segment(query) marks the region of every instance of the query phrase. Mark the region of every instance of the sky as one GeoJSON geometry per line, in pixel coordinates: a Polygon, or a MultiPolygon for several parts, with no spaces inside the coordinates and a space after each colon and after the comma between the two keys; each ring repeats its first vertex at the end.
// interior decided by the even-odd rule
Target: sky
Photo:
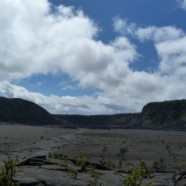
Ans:
{"type": "Polygon", "coordinates": [[[39,0],[35,1],[31,0],[0,0],[0,96],[12,98],[21,98],[35,102],[53,114],[83,114],[87,115],[102,114],[129,113],[140,112],[144,105],[150,102],[179,99],[186,99],[186,0],[39,0]]]}

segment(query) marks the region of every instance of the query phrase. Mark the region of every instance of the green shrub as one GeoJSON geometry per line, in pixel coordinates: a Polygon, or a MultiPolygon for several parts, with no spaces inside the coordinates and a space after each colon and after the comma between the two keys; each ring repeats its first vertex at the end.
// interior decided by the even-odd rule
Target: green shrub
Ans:
{"type": "Polygon", "coordinates": [[[74,167],[70,166],[68,166],[68,172],[70,173],[70,177],[73,179],[76,179],[78,175],[78,169],[74,167]]]}
{"type": "Polygon", "coordinates": [[[78,166],[81,166],[81,170],[82,172],[87,170],[87,166],[90,160],[89,156],[85,153],[84,152],[80,152],[78,156],[77,158],[76,156],[76,163],[74,163],[78,166]]]}
{"type": "Polygon", "coordinates": [[[98,178],[100,177],[101,173],[96,170],[96,167],[92,166],[88,168],[90,168],[91,177],[89,181],[88,186],[97,186],[101,184],[98,182],[98,178]]]}
{"type": "MultiPolygon", "coordinates": [[[[150,177],[151,179],[152,175],[152,171],[151,169],[146,167],[146,166],[142,161],[141,166],[140,168],[133,168],[128,176],[124,178],[123,183],[124,185],[129,186],[141,186],[141,184],[144,178],[150,177]]],[[[151,184],[150,182],[145,185],[147,186],[152,186],[152,182],[151,184]]]]}
{"type": "Polygon", "coordinates": [[[127,154],[128,150],[127,147],[121,147],[119,152],[118,155],[121,161],[125,160],[126,152],[127,154]]]}
{"type": "Polygon", "coordinates": [[[53,157],[57,159],[61,160],[61,166],[62,166],[66,167],[67,165],[68,156],[64,153],[61,151],[55,151],[57,152],[49,153],[48,157],[49,155],[50,158],[54,158],[53,157]]]}
{"type": "Polygon", "coordinates": [[[159,160],[154,161],[153,166],[152,166],[155,171],[158,171],[163,170],[167,167],[166,166],[163,159],[159,159],[159,160]]]}
{"type": "Polygon", "coordinates": [[[108,158],[106,158],[103,156],[99,159],[99,163],[103,166],[110,168],[110,169],[115,168],[116,168],[116,166],[112,160],[108,158]]]}
{"type": "Polygon", "coordinates": [[[19,185],[13,178],[15,175],[17,171],[16,168],[16,164],[18,163],[18,159],[16,158],[15,160],[13,159],[8,158],[8,160],[4,161],[4,165],[0,168],[0,185],[5,186],[19,186],[19,185]]]}

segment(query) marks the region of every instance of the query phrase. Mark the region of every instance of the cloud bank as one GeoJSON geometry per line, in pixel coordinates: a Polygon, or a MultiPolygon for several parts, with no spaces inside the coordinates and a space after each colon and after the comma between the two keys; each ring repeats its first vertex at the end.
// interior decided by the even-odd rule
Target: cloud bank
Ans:
{"type": "Polygon", "coordinates": [[[10,97],[19,97],[33,101],[44,107],[49,111],[53,113],[106,114],[124,112],[135,112],[140,110],[145,103],[153,101],[162,101],[166,99],[180,99],[185,98],[186,92],[185,85],[186,73],[186,37],[184,31],[173,26],[158,27],[154,26],[142,27],[118,17],[114,19],[113,24],[118,36],[112,41],[106,44],[97,39],[100,30],[94,21],[85,15],[82,10],[76,10],[72,7],[66,7],[62,5],[57,7],[51,4],[46,0],[37,0],[37,2],[29,0],[0,0],[0,26],[1,30],[0,41],[0,95],[10,97]],[[23,87],[11,84],[12,80],[18,80],[38,74],[50,74],[68,74],[72,80],[76,80],[81,88],[92,87],[101,90],[93,96],[81,96],[77,97],[67,96],[46,96],[39,93],[29,91],[23,87]],[[131,63],[135,63],[140,57],[137,45],[131,41],[132,37],[136,39],[141,43],[152,42],[159,59],[158,63],[159,67],[156,72],[134,71],[130,66],[131,63]]]}

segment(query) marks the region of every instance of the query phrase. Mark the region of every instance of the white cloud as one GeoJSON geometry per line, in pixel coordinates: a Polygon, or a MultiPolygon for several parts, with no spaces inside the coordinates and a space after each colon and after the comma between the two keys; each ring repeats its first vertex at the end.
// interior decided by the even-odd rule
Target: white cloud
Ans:
{"type": "MultiPolygon", "coordinates": [[[[91,39],[96,36],[97,28],[92,21],[88,18],[80,11],[74,11],[74,9],[61,6],[57,8],[55,14],[51,14],[51,10],[50,5],[47,0],[40,0],[36,3],[32,1],[28,0],[23,1],[19,0],[0,0],[0,13],[1,11],[0,25],[1,29],[0,42],[4,44],[0,46],[1,67],[0,70],[0,79],[5,79],[10,78],[10,79],[26,77],[36,73],[43,73],[54,72],[59,69],[64,71],[69,60],[73,63],[78,63],[77,54],[87,48],[95,47],[98,44],[91,39]]],[[[77,67],[77,64],[73,65],[77,67]]]]}
{"type": "Polygon", "coordinates": [[[114,30],[117,32],[119,32],[123,34],[133,34],[137,27],[138,26],[134,23],[128,23],[130,22],[126,19],[121,19],[120,17],[116,17],[113,19],[114,25],[114,30]]]}
{"type": "Polygon", "coordinates": [[[115,30],[123,35],[129,35],[135,37],[141,41],[153,40],[153,41],[157,42],[169,40],[174,40],[184,36],[185,34],[182,30],[177,28],[174,26],[165,26],[161,27],[153,26],[141,27],[134,23],[131,23],[125,19],[122,19],[118,17],[114,19],[114,28],[115,30]]]}
{"type": "Polygon", "coordinates": [[[174,40],[179,38],[183,36],[184,34],[182,30],[175,28],[177,27],[171,26],[166,26],[162,27],[150,26],[151,27],[143,28],[138,28],[135,33],[138,38],[142,41],[149,40],[153,40],[157,42],[169,40],[174,40]]]}
{"type": "Polygon", "coordinates": [[[184,8],[182,9],[186,10],[186,0],[177,0],[181,8],[184,8]]]}
{"type": "MultiPolygon", "coordinates": [[[[96,39],[99,33],[99,29],[94,22],[84,14],[82,10],[76,10],[72,7],[66,7],[62,5],[58,7],[51,6],[47,0],[37,0],[37,2],[29,0],[0,0],[0,26],[1,30],[0,41],[0,81],[0,95],[10,97],[19,97],[33,101],[39,104],[48,110],[53,113],[78,113],[91,114],[140,111],[143,105],[151,101],[161,101],[167,99],[172,99],[185,98],[186,93],[185,86],[186,59],[185,32],[173,26],[158,27],[154,26],[141,27],[134,23],[118,18],[114,18],[114,24],[115,30],[121,34],[118,37],[106,44],[96,39]],[[34,92],[30,92],[23,87],[12,85],[11,80],[23,78],[37,74],[47,74],[49,73],[56,73],[60,74],[67,73],[73,81],[78,82],[78,86],[85,87],[92,87],[101,90],[93,96],[83,96],[79,97],[65,96],[57,96],[53,95],[49,96],[34,92]],[[131,63],[134,63],[140,54],[137,53],[137,46],[131,42],[130,37],[134,37],[142,42],[151,41],[153,44],[159,58],[159,67],[158,71],[150,73],[143,71],[138,72],[130,68],[131,63]]],[[[72,88],[63,84],[67,89],[72,88]]]]}
{"type": "Polygon", "coordinates": [[[0,96],[2,96],[12,98],[20,98],[32,101],[40,105],[46,109],[51,113],[55,113],[74,114],[83,114],[81,113],[88,114],[113,113],[113,107],[109,108],[110,104],[111,106],[110,100],[104,97],[100,96],[95,97],[85,96],[76,97],[68,96],[64,96],[60,97],[54,95],[46,96],[40,93],[35,92],[31,92],[26,89],[25,88],[20,86],[14,85],[7,81],[1,81],[0,84],[0,96]]]}
{"type": "MultiPolygon", "coordinates": [[[[80,86],[84,87],[91,86],[101,89],[103,93],[113,88],[117,88],[121,82],[130,72],[128,65],[138,57],[135,46],[125,37],[118,37],[109,44],[105,44],[101,41],[95,40],[99,30],[92,20],[83,14],[81,10],[76,10],[72,7],[66,7],[62,5],[58,7],[52,7],[56,11],[51,13],[52,9],[47,0],[38,0],[37,3],[30,0],[20,1],[22,0],[1,0],[0,5],[1,9],[0,13],[1,17],[0,26],[3,30],[0,36],[0,42],[4,44],[0,46],[0,59],[2,59],[0,63],[0,80],[11,80],[28,77],[40,73],[46,74],[49,73],[67,73],[74,80],[78,81],[80,86]],[[11,10],[5,12],[4,9],[11,10]]],[[[66,107],[70,114],[75,108],[78,113],[78,108],[81,108],[81,102],[91,102],[89,106],[84,107],[83,113],[99,113],[104,111],[106,113],[114,111],[103,105],[115,105],[114,100],[110,101],[106,96],[102,95],[95,97],[81,97],[75,98],[70,97],[67,99],[72,108],[66,107]],[[93,107],[96,103],[97,106],[93,107]]],[[[41,94],[30,93],[22,87],[17,87],[14,85],[10,84],[2,89],[2,94],[11,97],[21,97],[35,101],[46,107],[50,110],[54,111],[56,109],[50,109],[50,104],[41,94]]],[[[56,107],[60,112],[65,111],[60,109],[66,104],[60,100],[65,98],[54,97],[47,99],[54,103],[54,99],[58,100],[62,105],[56,107]]]]}
{"type": "Polygon", "coordinates": [[[126,95],[126,99],[133,102],[133,109],[136,102],[136,107],[152,101],[161,101],[169,99],[181,99],[185,98],[186,90],[185,92],[186,68],[186,52],[185,47],[186,39],[186,35],[184,31],[174,26],[167,26],[161,27],[153,26],[141,27],[133,23],[117,18],[114,23],[115,29],[124,36],[133,37],[141,41],[145,45],[145,41],[151,41],[157,53],[159,60],[159,67],[157,71],[152,73],[142,72],[134,72],[130,70],[129,75],[122,83],[123,86],[120,86],[118,97],[122,94],[126,95]],[[119,26],[117,25],[119,21],[119,26]]]}
{"type": "Polygon", "coordinates": [[[94,39],[98,33],[98,29],[92,20],[85,16],[81,10],[75,11],[73,7],[60,6],[56,8],[56,12],[51,14],[50,4],[45,0],[40,0],[36,3],[29,0],[22,1],[20,0],[7,0],[0,1],[0,6],[2,10],[5,5],[13,12],[13,15],[3,14],[3,19],[10,25],[5,27],[0,21],[0,27],[6,28],[5,32],[0,35],[0,42],[5,44],[0,46],[0,57],[2,60],[0,64],[0,79],[3,80],[19,78],[23,78],[34,74],[41,73],[45,74],[49,73],[64,72],[69,74],[74,79],[79,81],[82,86],[91,86],[95,84],[97,79],[113,78],[115,82],[119,78],[119,74],[127,71],[127,64],[132,61],[137,57],[137,53],[133,44],[125,37],[118,38],[109,45],[107,45],[100,41],[94,39]]]}
{"type": "Polygon", "coordinates": [[[159,64],[159,69],[158,73],[162,75],[163,74],[167,74],[165,75],[180,77],[178,78],[185,76],[186,68],[185,66],[186,62],[186,35],[184,31],[175,27],[176,26],[168,26],[158,27],[154,26],[140,27],[133,23],[127,22],[126,21],[119,18],[117,18],[116,22],[120,21],[120,25],[124,25],[124,27],[121,26],[119,30],[118,31],[124,35],[124,36],[129,34],[132,37],[136,37],[134,38],[138,39],[145,44],[146,41],[151,41],[153,44],[159,58],[160,59],[159,64]],[[126,32],[126,27],[128,28],[132,28],[134,29],[130,29],[130,32],[126,32]],[[134,26],[130,25],[135,25],[135,28],[134,26]]]}
{"type": "Polygon", "coordinates": [[[171,76],[175,75],[177,77],[181,77],[185,76],[186,72],[186,37],[184,37],[174,40],[170,40],[165,42],[161,42],[156,44],[156,48],[161,60],[160,67],[161,72],[164,73],[168,74],[171,76]]]}

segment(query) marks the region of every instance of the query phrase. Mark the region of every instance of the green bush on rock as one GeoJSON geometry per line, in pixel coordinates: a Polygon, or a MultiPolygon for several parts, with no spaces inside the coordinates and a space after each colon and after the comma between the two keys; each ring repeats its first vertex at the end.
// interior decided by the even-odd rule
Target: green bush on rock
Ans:
{"type": "Polygon", "coordinates": [[[7,158],[9,159],[5,161],[4,160],[4,164],[0,169],[0,185],[5,186],[19,186],[19,185],[13,178],[15,175],[17,171],[16,169],[16,165],[18,162],[18,158],[14,159],[7,158]]]}

